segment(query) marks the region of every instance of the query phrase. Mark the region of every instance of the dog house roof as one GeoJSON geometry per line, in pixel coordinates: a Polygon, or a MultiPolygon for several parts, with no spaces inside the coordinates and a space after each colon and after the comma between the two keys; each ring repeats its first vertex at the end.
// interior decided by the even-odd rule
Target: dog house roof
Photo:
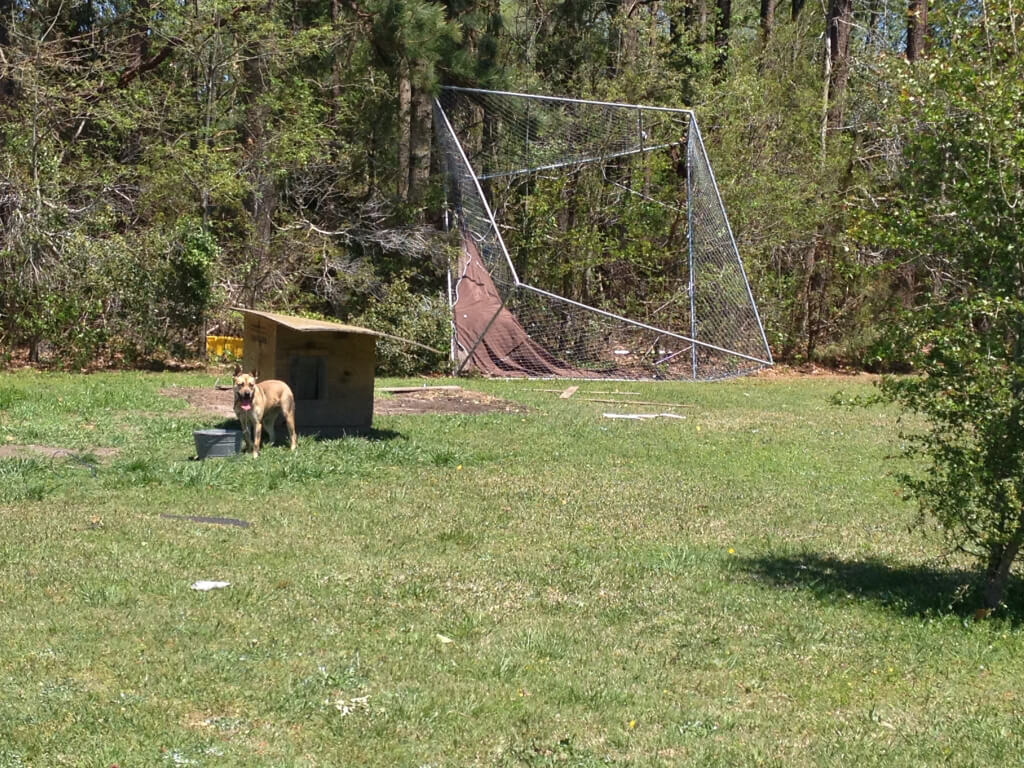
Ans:
{"type": "Polygon", "coordinates": [[[387,335],[370,329],[328,321],[298,317],[238,307],[233,307],[234,310],[245,314],[264,318],[296,331],[309,332],[340,332],[380,336],[387,335]]]}
{"type": "Polygon", "coordinates": [[[321,320],[305,318],[239,307],[231,308],[248,316],[261,317],[296,331],[305,332],[337,332],[367,335],[396,341],[413,346],[438,354],[446,354],[442,351],[406,338],[362,327],[321,320]]]}

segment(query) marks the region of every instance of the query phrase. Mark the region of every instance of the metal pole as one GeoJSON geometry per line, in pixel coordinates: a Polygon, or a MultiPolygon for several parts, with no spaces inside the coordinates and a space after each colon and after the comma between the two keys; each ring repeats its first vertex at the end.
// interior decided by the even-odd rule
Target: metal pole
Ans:
{"type": "Polygon", "coordinates": [[[466,171],[472,180],[485,212],[489,223],[492,229],[510,270],[515,286],[521,285],[520,281],[496,222],[492,211],[477,177],[447,116],[440,104],[439,100],[435,98],[434,102],[439,110],[445,125],[458,150],[466,171]]]}
{"type": "Polygon", "coordinates": [[[600,106],[625,109],[639,109],[693,115],[693,110],[686,108],[674,108],[588,100],[514,92],[460,87],[454,86],[442,86],[442,90],[489,95],[504,95],[530,99],[552,101],[559,101],[578,104],[600,106]]]}
{"type": "Polygon", "coordinates": [[[490,319],[484,329],[479,335],[456,370],[454,375],[458,376],[463,370],[468,362],[472,357],[476,349],[480,344],[497,318],[505,307],[505,299],[502,298],[499,307],[490,319]]]}
{"type": "Polygon", "coordinates": [[[534,167],[485,174],[477,177],[482,180],[520,175],[556,169],[574,165],[579,165],[638,154],[672,146],[676,142],[668,142],[662,144],[646,147],[631,149],[609,154],[576,158],[571,160],[534,167]]]}
{"type": "MultiPolygon", "coordinates": [[[[686,160],[687,166],[687,194],[688,250],[688,293],[689,297],[691,336],[696,337],[697,333],[697,324],[695,310],[694,240],[693,219],[693,171],[690,161],[690,148],[692,143],[695,126],[695,118],[691,116],[686,160]]],[[[692,379],[697,381],[698,369],[697,345],[695,343],[691,348],[691,355],[692,379]]]]}
{"type": "Polygon", "coordinates": [[[692,120],[693,129],[699,150],[709,173],[712,187],[735,255],[740,272],[744,282],[751,307],[758,325],[766,354],[768,359],[767,364],[774,365],[764,329],[743,264],[738,251],[731,227],[729,223],[711,165],[708,159],[695,116],[692,120]]]}
{"type": "Polygon", "coordinates": [[[717,351],[763,364],[771,364],[771,362],[760,358],[694,339],[685,335],[676,333],[618,315],[575,301],[527,284],[523,283],[516,287],[574,306],[578,307],[608,318],[623,322],[627,324],[685,341],[712,350],[717,351]]]}

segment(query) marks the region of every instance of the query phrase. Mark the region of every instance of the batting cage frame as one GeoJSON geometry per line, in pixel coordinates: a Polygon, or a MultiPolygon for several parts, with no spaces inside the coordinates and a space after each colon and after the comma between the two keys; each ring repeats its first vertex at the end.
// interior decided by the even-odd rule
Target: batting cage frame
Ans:
{"type": "Polygon", "coordinates": [[[435,134],[446,179],[446,212],[458,255],[450,264],[449,295],[452,312],[452,361],[455,372],[504,377],[641,380],[711,380],[751,373],[773,364],[765,332],[693,111],[447,86],[434,103],[435,134]]]}

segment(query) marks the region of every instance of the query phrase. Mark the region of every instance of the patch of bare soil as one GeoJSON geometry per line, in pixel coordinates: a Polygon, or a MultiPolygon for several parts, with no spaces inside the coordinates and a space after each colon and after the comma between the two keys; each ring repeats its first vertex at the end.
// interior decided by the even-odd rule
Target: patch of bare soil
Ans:
{"type": "Polygon", "coordinates": [[[772,379],[783,378],[806,378],[810,377],[828,379],[841,379],[858,378],[866,380],[877,379],[879,375],[856,369],[823,367],[812,364],[806,364],[798,366],[791,366],[777,363],[773,366],[762,369],[755,374],[756,377],[772,379]]]}
{"type": "Polygon", "coordinates": [[[527,411],[525,407],[513,402],[482,393],[465,390],[434,390],[426,388],[421,391],[383,394],[376,393],[374,403],[374,414],[474,414],[494,412],[518,413],[527,411]]]}
{"type": "Polygon", "coordinates": [[[194,387],[168,387],[160,390],[160,394],[170,397],[185,399],[190,409],[199,411],[203,413],[222,417],[226,419],[234,418],[233,403],[233,394],[231,390],[220,390],[213,387],[208,388],[194,387]]]}
{"type": "Polygon", "coordinates": [[[74,451],[63,448],[33,444],[22,445],[12,444],[0,445],[0,459],[13,458],[28,458],[32,457],[59,458],[76,457],[84,453],[93,455],[99,458],[106,458],[117,454],[117,448],[95,448],[84,451],[74,451]]]}
{"type": "MultiPolygon", "coordinates": [[[[482,393],[462,389],[452,390],[425,389],[412,392],[390,393],[376,393],[374,400],[374,415],[391,414],[472,414],[495,412],[517,413],[525,411],[524,406],[482,393]]],[[[174,387],[162,389],[160,393],[166,396],[186,399],[191,409],[229,419],[234,417],[232,391],[212,388],[195,388],[174,387]]]]}

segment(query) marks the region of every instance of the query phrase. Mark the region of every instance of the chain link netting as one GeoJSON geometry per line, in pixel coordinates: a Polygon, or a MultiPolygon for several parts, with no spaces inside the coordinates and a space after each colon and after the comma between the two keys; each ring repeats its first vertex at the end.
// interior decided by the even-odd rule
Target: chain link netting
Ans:
{"type": "Polygon", "coordinates": [[[747,373],[771,364],[770,352],[692,112],[446,87],[435,105],[439,150],[448,183],[447,193],[462,256],[453,268],[454,353],[459,369],[475,368],[492,375],[635,379],[711,379],[747,373]]]}

